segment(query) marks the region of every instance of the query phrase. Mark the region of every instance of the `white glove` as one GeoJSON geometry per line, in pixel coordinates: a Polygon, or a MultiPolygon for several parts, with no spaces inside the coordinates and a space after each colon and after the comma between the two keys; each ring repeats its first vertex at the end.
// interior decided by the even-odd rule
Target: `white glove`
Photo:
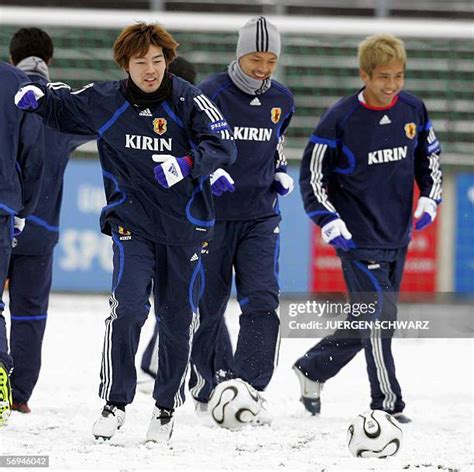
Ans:
{"type": "Polygon", "coordinates": [[[321,228],[322,237],[325,242],[346,251],[350,249],[354,249],[355,245],[352,239],[352,234],[348,230],[343,220],[338,218],[328,223],[321,228]]]}
{"type": "Polygon", "coordinates": [[[437,203],[433,200],[427,197],[421,196],[418,201],[417,207],[414,216],[418,220],[415,226],[416,230],[421,230],[432,223],[435,219],[437,214],[437,203]]]}
{"type": "Polygon", "coordinates": [[[212,186],[220,177],[224,177],[230,184],[234,184],[235,183],[233,179],[229,173],[223,169],[221,168],[217,168],[210,176],[210,185],[212,186]]]}
{"type": "Polygon", "coordinates": [[[279,195],[284,196],[289,195],[293,191],[294,187],[294,182],[293,178],[284,172],[276,172],[274,175],[274,185],[276,190],[279,195]]]}
{"type": "Polygon", "coordinates": [[[179,157],[180,158],[171,157],[162,164],[155,167],[154,170],[155,177],[159,184],[168,189],[190,174],[193,161],[189,156],[179,157]]]}
{"type": "Polygon", "coordinates": [[[19,236],[22,232],[25,226],[25,218],[21,218],[16,216],[14,218],[14,236],[19,236]]]}
{"type": "Polygon", "coordinates": [[[421,196],[418,201],[417,207],[414,216],[417,220],[422,216],[424,212],[428,213],[433,221],[435,220],[437,212],[437,203],[432,199],[427,197],[421,196]]]}
{"type": "Polygon", "coordinates": [[[223,169],[219,168],[210,175],[210,182],[212,194],[216,196],[220,196],[226,192],[234,192],[235,190],[234,181],[230,174],[223,169]]]}
{"type": "Polygon", "coordinates": [[[38,87],[33,85],[28,85],[21,88],[15,95],[14,99],[15,105],[19,108],[23,110],[35,110],[38,106],[38,101],[44,96],[44,92],[38,87]]]}

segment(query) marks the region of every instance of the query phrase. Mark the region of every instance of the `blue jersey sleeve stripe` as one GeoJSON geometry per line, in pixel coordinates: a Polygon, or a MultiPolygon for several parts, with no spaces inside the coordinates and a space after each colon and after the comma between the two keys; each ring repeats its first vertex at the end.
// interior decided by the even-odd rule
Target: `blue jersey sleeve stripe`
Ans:
{"type": "Polygon", "coordinates": [[[99,128],[98,132],[101,137],[117,120],[124,111],[129,107],[129,103],[126,101],[113,115],[106,123],[99,128]]]}
{"type": "Polygon", "coordinates": [[[184,124],[180,118],[173,112],[169,105],[166,101],[163,101],[162,104],[163,107],[172,120],[176,122],[181,128],[184,128],[184,124]]]}
{"type": "Polygon", "coordinates": [[[31,222],[40,226],[51,232],[59,232],[59,226],[56,226],[50,225],[44,220],[34,215],[31,215],[26,218],[27,222],[31,222]]]}
{"type": "Polygon", "coordinates": [[[191,197],[186,206],[186,216],[188,220],[193,224],[197,226],[206,227],[213,227],[215,224],[215,219],[209,220],[203,220],[195,218],[191,213],[191,206],[197,193],[203,190],[203,183],[209,177],[201,177],[199,185],[194,189],[191,197]]]}
{"type": "Polygon", "coordinates": [[[226,89],[232,84],[232,80],[230,79],[228,79],[220,88],[219,87],[210,98],[212,99],[210,100],[215,100],[222,91],[226,89]]]}
{"type": "Polygon", "coordinates": [[[311,218],[314,216],[327,215],[333,215],[338,216],[338,214],[337,213],[325,210],[316,210],[318,211],[307,212],[307,216],[311,218]]]}
{"type": "Polygon", "coordinates": [[[347,167],[344,168],[338,167],[334,169],[334,172],[342,174],[350,174],[354,171],[356,163],[355,157],[351,150],[345,145],[344,144],[342,150],[346,157],[347,157],[349,162],[347,167]]]}
{"type": "Polygon", "coordinates": [[[117,279],[113,287],[112,292],[115,292],[117,288],[121,281],[123,273],[124,267],[124,257],[125,259],[124,251],[124,247],[122,242],[118,239],[117,235],[113,233],[112,238],[115,244],[116,244],[119,251],[119,270],[117,275],[117,279]]]}
{"type": "Polygon", "coordinates": [[[115,191],[122,194],[122,198],[117,202],[115,202],[105,206],[102,210],[102,212],[119,205],[123,203],[124,203],[127,198],[127,194],[120,189],[118,183],[117,179],[110,173],[104,170],[102,172],[104,177],[112,181],[115,187],[115,191]]]}
{"type": "Polygon", "coordinates": [[[32,321],[43,320],[47,318],[47,314],[41,314],[37,315],[11,315],[11,320],[14,321],[32,321]]]}
{"type": "Polygon", "coordinates": [[[322,144],[327,145],[332,148],[336,148],[337,146],[337,140],[332,140],[325,138],[320,137],[316,135],[312,135],[310,139],[311,142],[315,144],[322,144]]]}
{"type": "Polygon", "coordinates": [[[14,210],[7,206],[7,205],[0,203],[0,209],[1,209],[5,210],[8,214],[13,216],[14,215],[18,212],[14,210]]]}

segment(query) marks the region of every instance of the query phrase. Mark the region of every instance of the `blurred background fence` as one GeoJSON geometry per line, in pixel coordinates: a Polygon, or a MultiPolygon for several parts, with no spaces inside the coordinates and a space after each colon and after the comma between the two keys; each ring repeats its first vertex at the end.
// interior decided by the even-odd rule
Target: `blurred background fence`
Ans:
{"type": "MultiPolygon", "coordinates": [[[[73,2],[48,0],[41,1],[42,8],[29,8],[25,5],[38,6],[39,2],[16,0],[16,6],[0,6],[0,59],[8,60],[8,41],[15,30],[24,25],[40,26],[49,32],[55,42],[55,57],[51,72],[52,81],[64,81],[76,88],[89,82],[123,78],[123,74],[112,61],[112,45],[121,27],[136,20],[156,21],[165,25],[180,43],[179,53],[196,64],[199,81],[212,73],[223,70],[234,57],[238,28],[254,13],[266,13],[278,25],[283,35],[283,49],[277,77],[294,92],[297,110],[287,135],[286,148],[297,178],[297,165],[307,141],[323,111],[339,98],[360,89],[356,56],[358,43],[368,34],[384,31],[399,35],[404,39],[409,56],[406,87],[425,101],[444,151],[442,160],[446,177],[443,210],[437,226],[430,235],[414,244],[419,250],[426,249],[426,254],[420,256],[408,290],[474,292],[474,169],[473,165],[474,97],[474,59],[473,22],[473,1],[451,1],[355,0],[351,2],[333,1],[225,1],[217,3],[205,0],[193,1],[161,1],[75,0],[74,5],[90,9],[54,9],[45,6],[68,6],[73,2]],[[419,283],[423,271],[430,273],[431,283],[419,283]],[[450,22],[436,20],[439,16],[458,19],[450,22]],[[248,14],[222,15],[223,10],[248,14]],[[110,10],[98,10],[93,7],[108,7],[110,10]]],[[[282,234],[282,287],[286,291],[319,290],[318,280],[335,278],[327,269],[338,260],[318,249],[317,236],[305,218],[299,196],[288,199],[288,226],[282,234]]],[[[84,197],[99,203],[101,192],[94,188],[92,196],[80,190],[72,204],[84,197]]],[[[87,146],[79,156],[95,155],[95,146],[87,146]]],[[[61,289],[71,289],[62,285],[56,276],[56,286],[61,289]]],[[[97,244],[97,252],[103,254],[102,244],[97,244]]],[[[85,261],[79,252],[76,259],[85,261]]]]}

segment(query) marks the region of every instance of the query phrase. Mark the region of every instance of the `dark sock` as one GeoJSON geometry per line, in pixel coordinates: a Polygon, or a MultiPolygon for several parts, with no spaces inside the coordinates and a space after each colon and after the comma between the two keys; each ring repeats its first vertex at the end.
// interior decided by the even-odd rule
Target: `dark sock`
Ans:
{"type": "Polygon", "coordinates": [[[126,404],[124,403],[109,402],[111,401],[107,402],[108,405],[114,406],[121,410],[125,412],[125,410],[126,404]]]}
{"type": "Polygon", "coordinates": [[[155,406],[161,410],[166,412],[169,413],[169,416],[172,416],[174,412],[174,409],[170,409],[165,407],[160,406],[157,401],[156,403],[155,401],[155,406]]]}

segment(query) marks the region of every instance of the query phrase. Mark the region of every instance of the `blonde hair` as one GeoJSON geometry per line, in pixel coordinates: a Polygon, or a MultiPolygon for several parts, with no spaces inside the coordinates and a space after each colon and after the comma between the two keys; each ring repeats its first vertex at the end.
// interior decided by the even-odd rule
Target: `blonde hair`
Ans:
{"type": "Polygon", "coordinates": [[[402,61],[405,68],[407,59],[405,48],[402,40],[390,34],[379,34],[368,37],[359,44],[358,49],[358,53],[359,67],[370,76],[375,68],[381,65],[385,65],[394,61],[402,61]]]}

